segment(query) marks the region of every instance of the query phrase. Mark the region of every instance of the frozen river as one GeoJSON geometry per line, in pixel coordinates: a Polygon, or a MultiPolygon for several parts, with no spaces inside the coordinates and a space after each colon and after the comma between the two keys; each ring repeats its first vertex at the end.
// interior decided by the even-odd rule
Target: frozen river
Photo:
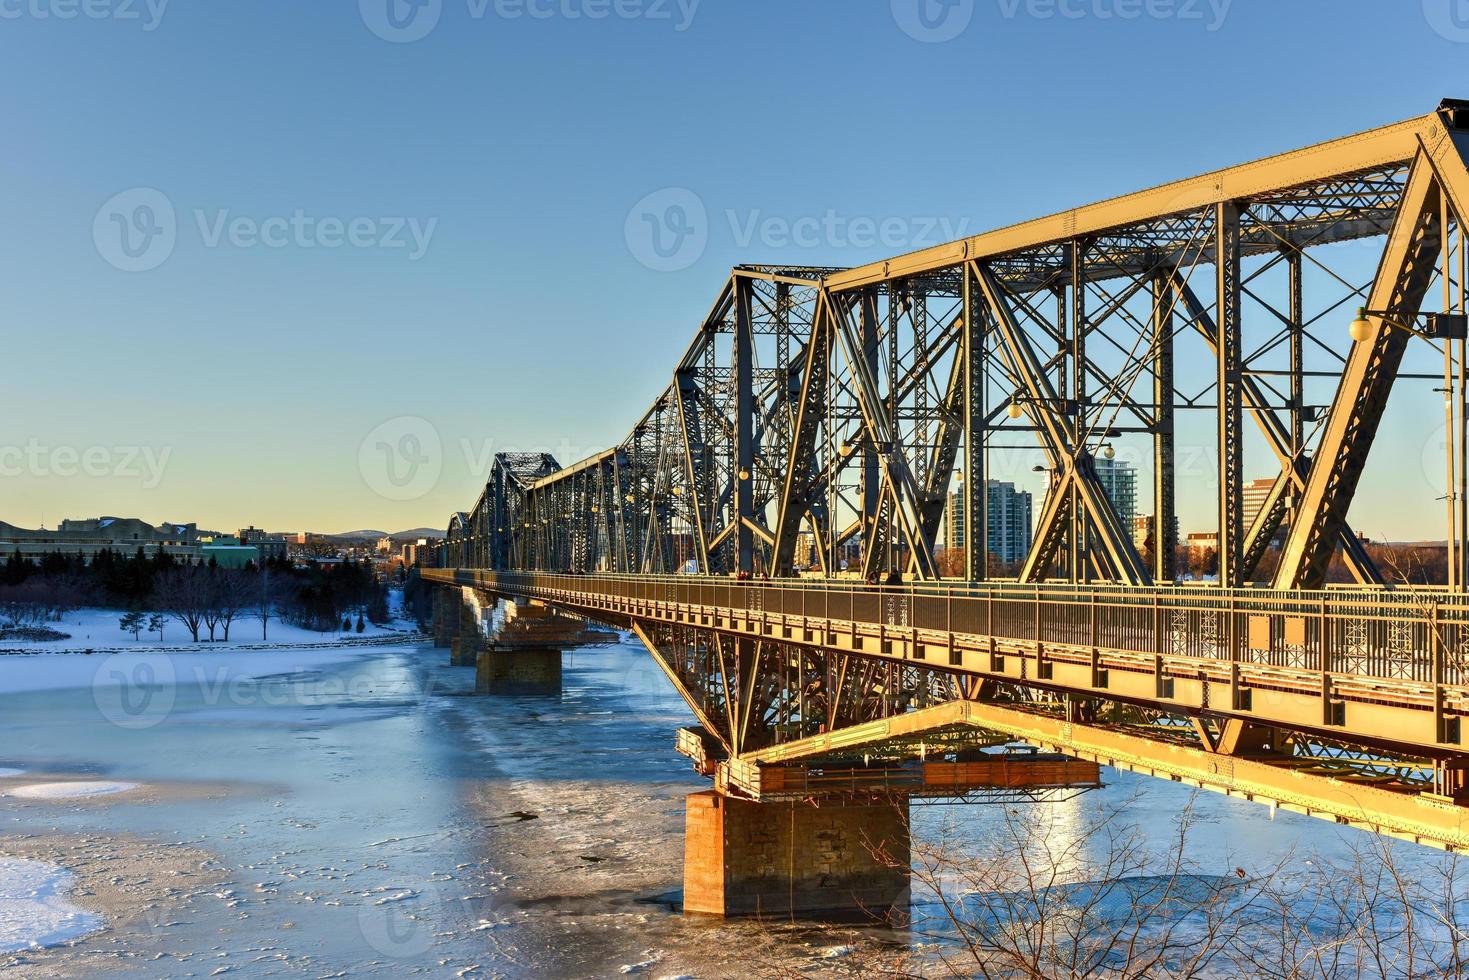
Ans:
{"type": "MultiPolygon", "coordinates": [[[[739,976],[793,969],[820,976],[856,970],[852,949],[879,950],[909,939],[884,930],[727,924],[684,918],[676,912],[681,875],[683,794],[706,786],[671,749],[673,730],[691,720],[681,701],[640,648],[627,644],[568,652],[561,699],[493,699],[472,697],[472,671],[446,667],[447,651],[401,646],[206,655],[0,657],[0,689],[31,688],[0,695],[0,977],[244,977],[739,976]],[[40,789],[58,783],[105,784],[95,791],[40,789]],[[15,948],[69,937],[67,944],[47,949],[15,948]]],[[[1192,800],[1210,845],[1200,858],[1213,875],[1309,848],[1340,849],[1363,835],[1249,804],[1109,771],[1107,789],[1049,808],[1060,828],[1103,802],[1127,798],[1132,816],[1164,838],[1171,819],[1192,800]]],[[[915,836],[957,817],[976,827],[995,819],[993,807],[916,807],[915,836]]]]}

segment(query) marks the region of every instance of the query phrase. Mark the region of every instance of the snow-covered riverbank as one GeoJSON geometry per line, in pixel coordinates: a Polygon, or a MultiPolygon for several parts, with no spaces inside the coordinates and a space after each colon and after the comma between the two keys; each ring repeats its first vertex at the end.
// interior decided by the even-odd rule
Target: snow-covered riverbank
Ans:
{"type": "Polygon", "coordinates": [[[200,642],[193,642],[184,624],[165,615],[162,632],[142,630],[136,635],[121,628],[120,623],[127,610],[111,608],[87,607],[69,611],[59,620],[46,622],[46,628],[66,635],[65,639],[43,640],[0,640],[0,655],[77,651],[110,652],[127,650],[248,649],[295,647],[314,647],[364,641],[388,641],[415,642],[419,639],[417,624],[403,612],[401,590],[391,590],[388,595],[390,622],[381,625],[363,621],[363,631],[352,629],[329,632],[309,630],[271,617],[263,624],[254,614],[243,614],[234,619],[229,629],[229,641],[225,640],[222,626],[216,630],[216,640],[208,641],[206,632],[200,642]]]}
{"type": "Polygon", "coordinates": [[[0,856],[0,954],[55,945],[86,935],[102,927],[102,916],[84,910],[67,900],[75,877],[64,868],[44,862],[0,856]]]}

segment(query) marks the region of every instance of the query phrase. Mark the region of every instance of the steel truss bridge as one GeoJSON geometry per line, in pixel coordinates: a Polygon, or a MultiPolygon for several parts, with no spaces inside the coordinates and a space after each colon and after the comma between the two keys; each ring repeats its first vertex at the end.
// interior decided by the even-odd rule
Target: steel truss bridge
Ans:
{"type": "Polygon", "coordinates": [[[728,792],[759,798],[781,765],[801,760],[913,758],[981,740],[1015,740],[1449,848],[1469,847],[1469,732],[1469,486],[1464,323],[1469,203],[1469,103],[1450,101],[1419,118],[851,269],[742,266],[731,271],[663,390],[624,441],[566,468],[546,454],[501,454],[475,506],[452,517],[439,565],[425,579],[542,603],[637,632],[701,723],[681,745],[728,792]],[[1420,504],[1445,518],[1444,586],[1414,586],[1402,569],[1379,567],[1347,517],[1389,401],[1398,382],[1435,387],[1445,411],[1408,423],[1426,438],[1440,425],[1446,497],[1420,504]],[[1217,512],[1217,582],[1181,583],[1176,532],[1179,487],[1217,512]],[[1045,481],[1024,553],[1003,564],[995,483],[1036,470],[1045,481]],[[1152,516],[1131,527],[1107,483],[1108,460],[1120,446],[1141,451],[1152,516]],[[1207,480],[1185,472],[1183,444],[1211,442],[1207,480]],[[1245,477],[1265,467],[1270,480],[1247,511],[1245,477]]]}

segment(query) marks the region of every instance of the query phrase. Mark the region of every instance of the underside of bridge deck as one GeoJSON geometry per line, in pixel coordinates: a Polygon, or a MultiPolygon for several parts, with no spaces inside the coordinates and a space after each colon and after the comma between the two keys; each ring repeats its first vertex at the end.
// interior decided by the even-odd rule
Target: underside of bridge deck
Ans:
{"type": "MultiPolygon", "coordinates": [[[[768,905],[769,885],[744,883],[732,843],[778,806],[794,827],[822,795],[858,811],[874,797],[1078,791],[1097,763],[1123,767],[1446,848],[1469,847],[1469,759],[1462,722],[1469,713],[1469,234],[1469,103],[1447,100],[1425,116],[851,269],[739,266],[725,280],[663,391],[620,443],[565,468],[546,453],[500,453],[473,508],[453,515],[429,582],[544,606],[635,632],[699,719],[679,740],[725,801],[701,802],[697,835],[719,835],[725,858],[699,888],[725,911],[768,905]],[[1422,434],[1426,482],[1379,474],[1399,510],[1442,514],[1445,545],[1425,560],[1365,542],[1348,521],[1392,393],[1408,389],[1435,406],[1422,434]],[[1180,493],[1218,517],[1207,555],[1177,547],[1180,493]],[[1030,534],[1015,531],[1017,482],[1041,487],[1030,534]],[[994,745],[1022,741],[1057,758],[1007,759],[994,745]],[[1179,433],[1197,441],[1201,420],[1213,453],[1187,455],[1179,433]],[[1246,494],[1245,473],[1265,471],[1246,494]]],[[[436,643],[463,629],[462,602],[435,608],[436,643]]],[[[780,906],[787,912],[829,901],[816,891],[780,906]]]]}

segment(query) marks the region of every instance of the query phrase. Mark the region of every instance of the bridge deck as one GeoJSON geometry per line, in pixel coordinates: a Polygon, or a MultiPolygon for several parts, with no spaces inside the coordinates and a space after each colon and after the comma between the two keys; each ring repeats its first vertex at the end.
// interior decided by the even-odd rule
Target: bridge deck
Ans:
{"type": "Polygon", "coordinates": [[[1460,597],[1418,591],[1285,593],[1261,590],[1079,588],[1074,586],[937,586],[871,587],[847,581],[801,579],[760,583],[696,576],[569,575],[430,569],[424,577],[558,604],[595,618],[688,624],[731,634],[899,661],[1187,713],[1226,717],[1339,736],[1387,750],[1446,756],[1461,753],[1460,718],[1469,712],[1469,677],[1459,651],[1469,628],[1469,602],[1460,597]]]}

